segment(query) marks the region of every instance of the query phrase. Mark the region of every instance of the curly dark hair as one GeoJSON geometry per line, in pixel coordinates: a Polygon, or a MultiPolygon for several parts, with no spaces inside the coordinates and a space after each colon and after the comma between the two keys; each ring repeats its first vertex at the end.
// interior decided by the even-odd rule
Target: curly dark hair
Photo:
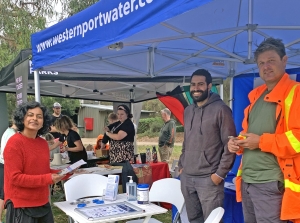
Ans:
{"type": "Polygon", "coordinates": [[[23,131],[24,129],[24,119],[29,109],[33,109],[38,107],[42,110],[43,114],[43,124],[42,128],[38,130],[37,135],[39,136],[44,134],[48,132],[51,124],[51,116],[48,111],[46,107],[42,105],[38,102],[34,101],[29,101],[31,102],[25,102],[18,106],[14,112],[14,121],[19,131],[23,131]]]}

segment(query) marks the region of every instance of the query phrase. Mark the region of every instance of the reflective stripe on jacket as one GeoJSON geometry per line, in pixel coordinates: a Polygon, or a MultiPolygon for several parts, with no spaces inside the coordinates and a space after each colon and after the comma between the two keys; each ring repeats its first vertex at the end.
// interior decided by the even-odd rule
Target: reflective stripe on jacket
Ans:
{"type": "MultiPolygon", "coordinates": [[[[280,167],[284,175],[285,191],[283,197],[281,211],[281,220],[292,220],[296,223],[300,223],[300,84],[290,79],[288,74],[285,74],[271,92],[265,96],[264,101],[273,102],[277,103],[276,112],[276,118],[277,124],[275,134],[264,133],[260,138],[259,147],[263,152],[268,152],[274,154],[277,158],[280,167]]],[[[256,88],[249,93],[250,105],[244,110],[244,119],[242,124],[243,132],[246,133],[248,128],[248,120],[249,114],[253,106],[259,97],[267,90],[267,86],[265,84],[256,88]]],[[[241,194],[241,187],[242,161],[237,174],[236,183],[237,202],[242,201],[241,194]]],[[[243,154],[243,149],[242,148],[237,154],[243,154]]]]}

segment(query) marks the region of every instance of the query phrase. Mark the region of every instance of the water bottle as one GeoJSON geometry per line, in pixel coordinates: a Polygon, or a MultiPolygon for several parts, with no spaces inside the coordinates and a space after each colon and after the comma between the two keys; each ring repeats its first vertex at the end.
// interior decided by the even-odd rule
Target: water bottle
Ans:
{"type": "Polygon", "coordinates": [[[153,163],[157,163],[158,162],[157,155],[156,147],[154,146],[153,145],[152,154],[152,159],[153,163]]]}
{"type": "Polygon", "coordinates": [[[149,163],[151,162],[151,153],[150,148],[146,148],[146,162],[149,163]]]}

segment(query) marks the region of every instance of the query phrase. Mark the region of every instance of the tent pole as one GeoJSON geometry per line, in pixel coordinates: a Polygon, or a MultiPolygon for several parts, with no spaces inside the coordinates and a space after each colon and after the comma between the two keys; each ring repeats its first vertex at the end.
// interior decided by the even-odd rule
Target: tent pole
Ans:
{"type": "Polygon", "coordinates": [[[248,55],[247,59],[251,59],[252,49],[252,44],[253,38],[252,40],[253,34],[252,28],[253,20],[253,2],[252,0],[248,0],[248,55]]]}
{"type": "Polygon", "coordinates": [[[232,103],[234,99],[233,98],[233,77],[230,77],[230,85],[229,100],[229,106],[231,109],[232,111],[233,107],[233,103],[232,103]]]}
{"type": "Polygon", "coordinates": [[[224,92],[223,84],[220,84],[220,90],[219,94],[221,99],[223,100],[224,99],[223,92],[224,94],[223,90],[224,92]]]}
{"type": "Polygon", "coordinates": [[[40,102],[41,102],[40,97],[40,79],[39,74],[37,70],[35,70],[34,73],[34,78],[35,94],[35,101],[40,102]]]}

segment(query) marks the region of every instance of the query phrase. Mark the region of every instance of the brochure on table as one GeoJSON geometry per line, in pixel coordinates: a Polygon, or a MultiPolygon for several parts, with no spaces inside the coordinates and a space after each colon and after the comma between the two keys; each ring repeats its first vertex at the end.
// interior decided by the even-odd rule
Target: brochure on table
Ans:
{"type": "Polygon", "coordinates": [[[119,178],[119,176],[117,175],[108,175],[108,180],[105,192],[105,200],[113,201],[116,200],[118,192],[119,178]]]}
{"type": "Polygon", "coordinates": [[[114,217],[118,217],[128,215],[135,215],[135,214],[144,212],[144,210],[134,205],[127,202],[121,202],[117,203],[107,204],[102,205],[86,207],[82,208],[75,208],[75,212],[76,212],[82,215],[91,221],[96,220],[105,219],[109,219],[114,217]]]}

